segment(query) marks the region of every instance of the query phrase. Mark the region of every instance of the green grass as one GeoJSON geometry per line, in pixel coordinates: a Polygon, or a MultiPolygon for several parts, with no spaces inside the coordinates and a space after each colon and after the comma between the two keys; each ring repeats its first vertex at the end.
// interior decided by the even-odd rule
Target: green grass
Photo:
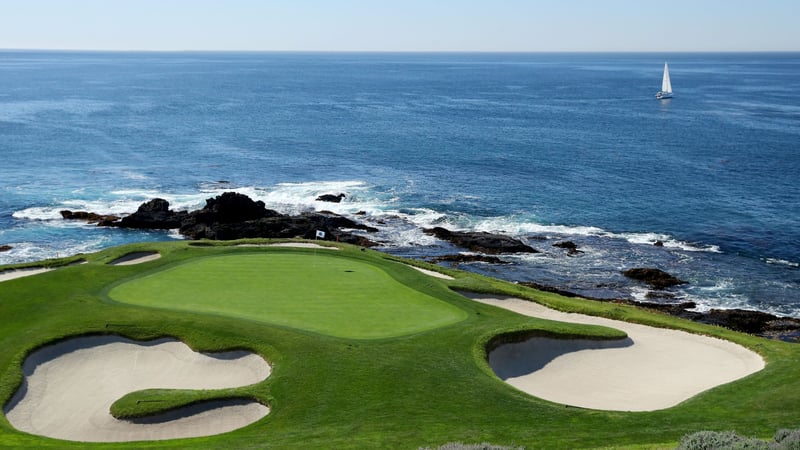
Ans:
{"type": "MultiPolygon", "coordinates": [[[[469,273],[443,269],[455,280],[432,278],[407,267],[407,263],[431,266],[341,244],[341,251],[316,251],[308,249],[239,248],[215,242],[201,248],[186,242],[133,244],[79,257],[87,264],[65,266],[47,273],[0,283],[0,402],[5,404],[22,382],[21,364],[27,353],[54,340],[90,333],[114,333],[141,340],[171,335],[198,351],[249,350],[259,353],[274,366],[266,381],[230,392],[180,391],[138,392],[127,397],[127,404],[152,397],[174,406],[221,396],[255,399],[270,406],[270,415],[251,426],[223,435],[185,440],[104,444],[72,443],[19,433],[0,415],[0,448],[328,448],[347,449],[436,447],[449,442],[484,443],[531,448],[663,448],[675,445],[684,434],[701,430],[734,430],[743,435],[770,438],[780,428],[798,428],[800,418],[800,346],[762,339],[620,305],[565,298],[469,273]],[[668,410],[641,413],[607,412],[564,407],[518,392],[494,376],[485,360],[485,346],[494,336],[528,330],[553,334],[612,337],[620,333],[606,328],[565,324],[529,318],[463,298],[453,290],[502,293],[526,298],[563,310],[588,313],[657,326],[678,328],[732,340],[762,353],[768,364],[763,371],[731,384],[712,389],[668,410]],[[256,318],[230,305],[211,311],[215,301],[226,302],[228,289],[241,287],[231,280],[242,272],[230,270],[242,261],[272,274],[258,282],[248,279],[242,282],[266,292],[307,292],[303,298],[328,296],[328,290],[341,289],[332,299],[338,306],[355,308],[340,319],[334,331],[325,328],[325,308],[298,316],[279,311],[280,320],[255,312],[256,318]],[[363,314],[376,296],[359,293],[360,284],[345,286],[357,276],[375,293],[394,296],[408,310],[394,318],[391,305],[375,306],[374,317],[363,314]],[[134,288],[145,293],[164,286],[174,300],[151,298],[152,306],[123,303],[118,293],[134,288]],[[135,266],[113,266],[106,263],[128,252],[156,250],[163,258],[135,266]],[[369,335],[358,322],[386,321],[381,335],[369,335]],[[217,283],[195,275],[217,264],[220,271],[217,283]],[[288,260],[295,268],[286,275],[275,274],[288,260]],[[294,286],[274,287],[290,278],[297,281],[294,286]],[[174,305],[197,300],[199,308],[174,305]]],[[[298,305],[269,294],[267,303],[283,301],[288,309],[298,305]]],[[[126,414],[141,414],[134,405],[126,414]]]]}
{"type": "Polygon", "coordinates": [[[149,416],[173,409],[184,407],[204,401],[220,399],[238,399],[237,389],[204,390],[149,389],[129,393],[118,399],[111,405],[110,410],[111,415],[119,419],[132,419],[149,416]]]}
{"type": "Polygon", "coordinates": [[[280,325],[339,337],[359,339],[384,338],[416,333],[461,321],[467,317],[466,311],[396,281],[378,266],[349,258],[316,253],[250,253],[200,258],[126,282],[112,289],[108,295],[114,300],[135,305],[222,315],[280,325]]]}

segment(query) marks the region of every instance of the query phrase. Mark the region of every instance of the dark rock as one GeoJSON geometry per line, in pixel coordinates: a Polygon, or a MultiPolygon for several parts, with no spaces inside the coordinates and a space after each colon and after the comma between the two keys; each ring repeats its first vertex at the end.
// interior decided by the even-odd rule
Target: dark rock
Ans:
{"type": "Polygon", "coordinates": [[[645,298],[650,299],[672,299],[676,298],[676,295],[670,292],[660,291],[649,291],[645,294],[645,298]]]}
{"type": "Polygon", "coordinates": [[[140,205],[136,212],[144,213],[148,213],[169,212],[169,203],[166,199],[156,198],[151,200],[140,205]]]}
{"type": "Polygon", "coordinates": [[[723,326],[748,333],[755,334],[762,332],[768,322],[776,320],[776,316],[764,312],[736,309],[720,310],[722,309],[712,309],[697,321],[704,323],[723,326]]]}
{"type": "Polygon", "coordinates": [[[568,250],[568,255],[573,256],[582,252],[578,250],[577,244],[571,241],[564,241],[562,242],[558,242],[552,245],[555,247],[562,248],[568,250]]]}
{"type": "Polygon", "coordinates": [[[3,252],[10,251],[13,247],[9,245],[0,245],[0,252],[3,252]]]}
{"type": "Polygon", "coordinates": [[[687,283],[687,282],[679,279],[659,269],[649,268],[634,268],[623,271],[623,275],[629,278],[644,282],[657,289],[664,289],[670,287],[687,283]]]}
{"type": "Polygon", "coordinates": [[[296,238],[316,239],[316,231],[324,231],[328,240],[336,240],[363,246],[373,246],[378,245],[366,238],[344,231],[344,229],[376,232],[376,228],[367,226],[331,212],[321,212],[305,213],[294,216],[284,215],[272,210],[265,209],[263,202],[254,202],[246,196],[234,193],[226,193],[213,199],[208,199],[206,206],[201,210],[190,212],[179,228],[181,234],[192,239],[204,239],[227,240],[246,238],[296,238]]]}
{"type": "Polygon", "coordinates": [[[664,245],[663,241],[659,240],[657,240],[653,245],[657,247],[663,247],[664,245]]]}
{"type": "Polygon", "coordinates": [[[468,232],[450,231],[441,227],[434,227],[436,228],[423,230],[426,234],[433,235],[440,239],[448,241],[458,246],[466,248],[470,250],[489,254],[510,253],[538,253],[537,250],[516,239],[503,235],[484,232],[468,232]]]}
{"type": "Polygon", "coordinates": [[[374,247],[379,245],[379,244],[364,237],[350,233],[345,233],[337,232],[333,234],[337,242],[341,242],[359,246],[364,247],[374,247]]]}
{"type": "MultiPolygon", "coordinates": [[[[690,301],[678,303],[667,303],[645,302],[637,302],[631,301],[631,304],[644,308],[660,311],[668,314],[682,317],[692,319],[691,314],[687,315],[687,310],[696,308],[696,303],[690,301]]],[[[700,313],[691,313],[695,315],[700,313]]]]}
{"type": "Polygon", "coordinates": [[[346,196],[345,194],[341,193],[336,195],[332,194],[325,194],[321,195],[316,198],[316,201],[330,202],[335,203],[340,203],[346,196]]]}
{"type": "Polygon", "coordinates": [[[136,212],[122,218],[119,222],[111,223],[111,225],[123,228],[150,229],[175,229],[180,227],[181,223],[188,213],[184,211],[176,212],[169,209],[169,201],[157,198],[141,204],[136,212]]]}
{"type": "Polygon", "coordinates": [[[497,257],[477,254],[470,255],[458,254],[451,255],[444,255],[435,257],[430,259],[430,262],[436,263],[443,262],[448,262],[456,264],[465,263],[480,262],[494,264],[508,264],[508,262],[504,261],[497,257]]]}
{"type": "Polygon", "coordinates": [[[97,223],[101,225],[118,221],[120,218],[114,215],[106,215],[83,211],[79,211],[61,210],[60,213],[63,219],[68,220],[81,220],[90,223],[97,223]]]}
{"type": "Polygon", "coordinates": [[[241,222],[250,220],[254,220],[270,216],[278,216],[277,212],[266,209],[263,201],[254,201],[245,195],[234,192],[226,192],[216,197],[207,199],[205,207],[197,212],[216,222],[229,223],[241,222]]]}
{"type": "Polygon", "coordinates": [[[355,235],[345,230],[360,230],[374,233],[377,229],[330,212],[306,213],[295,216],[284,215],[272,210],[266,209],[262,201],[254,201],[245,195],[233,192],[226,192],[216,197],[207,199],[206,204],[202,209],[190,212],[170,210],[168,201],[161,199],[154,199],[144,203],[133,213],[117,221],[117,217],[96,215],[80,212],[62,211],[62,217],[70,219],[100,220],[100,224],[125,228],[148,229],[178,229],[181,234],[192,239],[205,239],[230,240],[244,238],[289,238],[300,237],[315,239],[317,230],[326,231],[326,239],[352,243],[363,246],[373,246],[378,245],[364,237],[355,235]]]}
{"type": "Polygon", "coordinates": [[[377,228],[372,227],[359,223],[340,215],[326,211],[321,212],[304,213],[297,217],[301,219],[307,220],[314,226],[321,229],[327,228],[330,229],[334,228],[355,229],[371,232],[378,232],[377,228]]]}

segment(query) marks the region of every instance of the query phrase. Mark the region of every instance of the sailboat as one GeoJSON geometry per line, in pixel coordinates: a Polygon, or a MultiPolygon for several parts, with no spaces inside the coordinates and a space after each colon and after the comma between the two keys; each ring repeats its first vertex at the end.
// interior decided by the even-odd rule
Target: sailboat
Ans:
{"type": "Polygon", "coordinates": [[[663,75],[662,82],[661,90],[656,93],[656,99],[667,99],[672,98],[673,95],[669,72],[667,63],[665,62],[663,75]]]}

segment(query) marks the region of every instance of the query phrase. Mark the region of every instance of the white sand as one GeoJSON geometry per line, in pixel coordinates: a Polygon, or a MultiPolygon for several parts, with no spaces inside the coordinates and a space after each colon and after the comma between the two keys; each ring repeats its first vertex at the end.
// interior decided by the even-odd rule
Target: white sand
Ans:
{"type": "Polygon", "coordinates": [[[157,252],[135,252],[127,254],[108,263],[108,264],[113,265],[134,265],[156,260],[161,258],[161,254],[157,252]]]}
{"type": "Polygon", "coordinates": [[[502,345],[490,354],[489,363],[495,372],[508,383],[522,391],[556,403],[593,409],[627,411],[652,411],[671,407],[711,388],[734,381],[761,370],[765,365],[764,360],[756,353],[732,342],[675,330],[663,329],[586,315],[559,312],[533,302],[512,298],[502,298],[469,294],[470,298],[529,316],[565,322],[602,325],[624,331],[630,338],[620,341],[563,340],[543,338],[533,338],[527,342],[502,345]]]}
{"type": "Polygon", "coordinates": [[[427,275],[438,278],[448,280],[454,280],[454,278],[448,275],[438,272],[418,267],[409,265],[409,267],[411,267],[427,275]]]}
{"type": "Polygon", "coordinates": [[[139,342],[116,336],[89,336],[71,339],[39,349],[29,355],[23,366],[26,381],[3,410],[7,419],[18,430],[38,435],[75,441],[108,442],[169,439],[212,435],[235,430],[257,421],[269,412],[269,408],[254,401],[232,401],[198,413],[199,406],[158,419],[132,421],[117,420],[108,412],[112,403],[128,393],[150,388],[193,389],[217,389],[244,386],[263,381],[270,373],[270,366],[258,355],[247,352],[231,352],[211,355],[194,352],[183,343],[169,339],[139,342]]]}
{"type": "Polygon", "coordinates": [[[23,277],[30,276],[50,271],[55,269],[38,267],[39,268],[32,268],[20,269],[4,271],[0,272],[0,282],[23,277]]]}

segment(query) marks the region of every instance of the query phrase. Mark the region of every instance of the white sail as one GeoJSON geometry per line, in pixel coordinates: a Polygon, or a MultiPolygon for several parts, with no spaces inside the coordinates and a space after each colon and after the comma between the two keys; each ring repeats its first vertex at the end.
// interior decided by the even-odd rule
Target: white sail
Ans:
{"type": "Polygon", "coordinates": [[[663,76],[662,81],[662,85],[661,90],[663,93],[670,94],[672,93],[672,88],[667,64],[665,61],[663,76]]]}

